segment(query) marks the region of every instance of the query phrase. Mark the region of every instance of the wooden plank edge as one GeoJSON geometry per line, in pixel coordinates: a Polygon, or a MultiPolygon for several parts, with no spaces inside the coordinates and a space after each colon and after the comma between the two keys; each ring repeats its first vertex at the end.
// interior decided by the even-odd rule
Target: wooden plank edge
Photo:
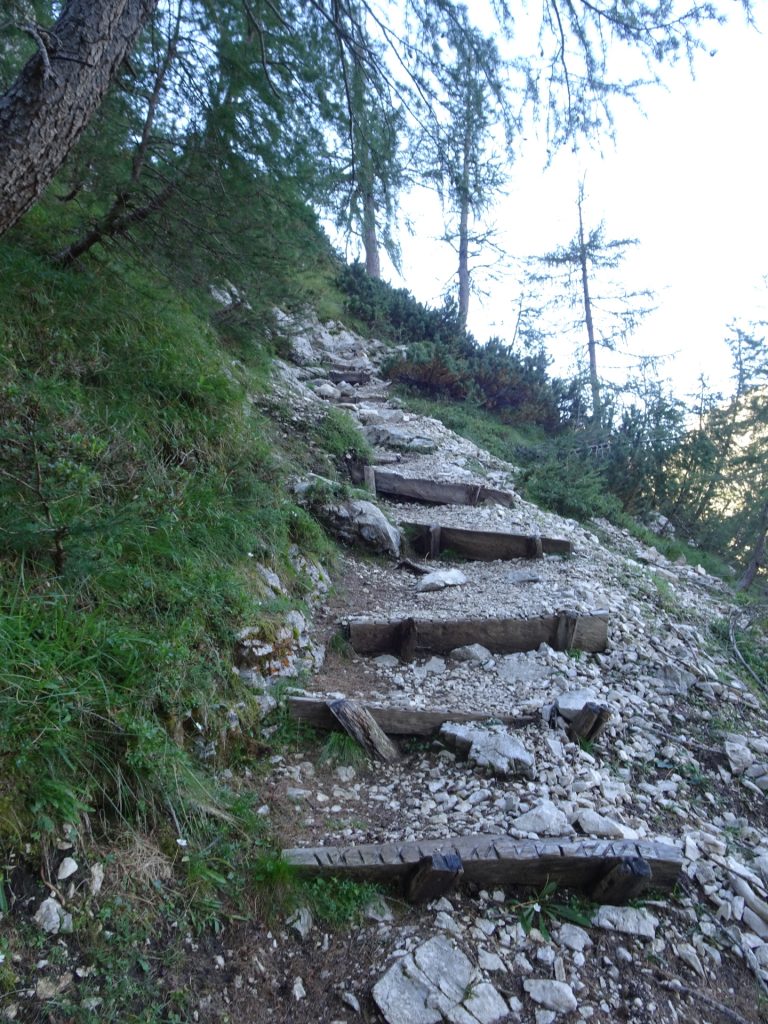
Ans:
{"type": "Polygon", "coordinates": [[[347,637],[354,650],[361,654],[396,651],[411,660],[417,650],[447,653],[452,649],[449,643],[436,643],[429,633],[447,635],[461,631],[472,631],[475,642],[481,643],[495,653],[512,653],[537,649],[543,641],[556,650],[579,649],[591,654],[604,651],[607,645],[608,613],[604,611],[583,615],[565,611],[554,615],[520,619],[506,618],[486,619],[436,620],[412,617],[398,620],[349,619],[346,624],[347,637]],[[531,626],[530,639],[524,643],[500,643],[492,638],[492,633],[506,626],[531,626]]]}
{"type": "MultiPolygon", "coordinates": [[[[383,731],[389,735],[426,736],[435,735],[444,723],[454,723],[496,721],[511,727],[520,728],[542,721],[540,715],[515,716],[484,713],[459,712],[442,709],[416,709],[383,707],[367,703],[363,705],[383,731]]],[[[287,704],[290,717],[326,731],[338,731],[342,728],[329,706],[331,698],[288,697],[287,704]]]]}
{"type": "Polygon", "coordinates": [[[371,844],[354,847],[293,848],[282,851],[283,859],[301,875],[311,877],[326,875],[393,883],[407,879],[424,859],[437,854],[455,855],[461,859],[464,880],[481,884],[489,883],[522,886],[539,886],[549,880],[568,887],[594,889],[600,881],[628,860],[641,861],[649,867],[654,888],[670,888],[676,883],[682,870],[683,858],[681,848],[649,840],[577,840],[567,837],[538,840],[517,840],[509,836],[477,835],[418,841],[399,844],[371,844]]]}
{"type": "Polygon", "coordinates": [[[514,493],[486,487],[482,485],[451,481],[440,481],[423,478],[413,478],[374,468],[376,487],[376,493],[400,497],[427,504],[457,504],[473,506],[488,501],[510,507],[514,504],[516,497],[514,493]]]}
{"type": "Polygon", "coordinates": [[[539,543],[542,554],[570,555],[573,551],[573,542],[560,538],[537,537],[497,531],[472,530],[443,524],[425,524],[403,521],[400,525],[417,551],[427,553],[434,558],[438,552],[448,548],[456,551],[460,556],[479,561],[503,560],[508,561],[530,557],[529,551],[534,547],[534,558],[539,552],[539,543]],[[473,539],[480,545],[488,544],[488,557],[481,557],[471,553],[467,554],[467,547],[471,548],[473,539]],[[445,531],[446,537],[438,541],[438,551],[433,550],[432,531],[445,531]],[[494,545],[502,549],[502,553],[493,553],[494,545]],[[518,548],[516,553],[506,553],[510,547],[518,548]]]}

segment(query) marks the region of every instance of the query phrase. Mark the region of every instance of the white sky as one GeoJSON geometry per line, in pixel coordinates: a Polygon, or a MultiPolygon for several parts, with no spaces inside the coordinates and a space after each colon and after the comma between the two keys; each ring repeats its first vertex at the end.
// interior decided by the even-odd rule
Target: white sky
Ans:
{"type": "MultiPolygon", "coordinates": [[[[578,180],[586,171],[588,225],[605,219],[607,238],[636,237],[640,242],[625,261],[622,274],[628,290],[652,288],[659,310],[646,319],[628,345],[635,353],[672,355],[662,371],[680,396],[694,390],[699,373],[704,373],[716,387],[727,391],[730,361],[723,339],[728,321],[768,318],[768,290],[762,278],[768,273],[768,136],[765,110],[768,103],[768,37],[746,27],[738,10],[728,25],[711,28],[710,39],[717,54],[699,53],[693,80],[685,63],[663,72],[668,91],[650,85],[642,95],[642,112],[626,103],[616,109],[616,143],[604,140],[601,151],[561,152],[547,171],[543,169],[543,145],[531,136],[513,167],[509,191],[493,215],[506,251],[516,259],[545,252],[572,239],[577,227],[575,200],[578,180]]],[[[403,214],[414,222],[415,236],[402,235],[403,278],[391,271],[392,284],[407,286],[421,301],[438,304],[455,270],[455,255],[439,240],[441,221],[438,201],[423,191],[402,203],[403,214]]],[[[518,289],[513,280],[487,283],[488,297],[472,296],[468,325],[480,342],[494,334],[511,337],[518,289]]],[[[566,374],[574,368],[572,341],[550,344],[554,373],[566,374]]],[[[607,375],[613,356],[605,352],[601,367],[607,375]]]]}

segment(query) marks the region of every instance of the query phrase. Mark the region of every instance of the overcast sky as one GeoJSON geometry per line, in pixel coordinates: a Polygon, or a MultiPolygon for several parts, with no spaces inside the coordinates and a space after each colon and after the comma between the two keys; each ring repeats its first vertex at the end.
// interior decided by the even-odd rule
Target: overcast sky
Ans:
{"type": "MultiPolygon", "coordinates": [[[[672,378],[677,395],[693,390],[701,372],[726,391],[730,360],[723,339],[728,321],[768,318],[768,290],[763,280],[768,271],[768,137],[765,114],[768,97],[768,37],[746,27],[736,12],[730,24],[709,32],[715,54],[699,53],[693,80],[685,64],[664,72],[668,90],[649,87],[642,97],[642,113],[628,104],[617,109],[615,145],[606,138],[600,151],[561,152],[547,171],[543,169],[543,146],[531,136],[513,166],[509,190],[493,215],[505,249],[516,258],[539,254],[571,240],[577,228],[575,200],[579,178],[586,173],[586,217],[592,225],[604,218],[608,238],[636,237],[640,242],[624,265],[626,289],[653,288],[658,307],[629,343],[635,352],[672,355],[663,372],[672,378]]],[[[421,192],[402,207],[417,229],[414,237],[403,236],[403,279],[392,273],[392,284],[405,284],[421,300],[437,304],[456,267],[454,254],[438,240],[441,228],[438,201],[421,192]]],[[[469,327],[481,342],[493,334],[511,337],[518,288],[510,279],[488,284],[490,295],[471,299],[469,327]]],[[[573,370],[573,340],[550,346],[556,373],[573,370]]],[[[610,354],[604,355],[602,368],[608,373],[610,354]]]]}

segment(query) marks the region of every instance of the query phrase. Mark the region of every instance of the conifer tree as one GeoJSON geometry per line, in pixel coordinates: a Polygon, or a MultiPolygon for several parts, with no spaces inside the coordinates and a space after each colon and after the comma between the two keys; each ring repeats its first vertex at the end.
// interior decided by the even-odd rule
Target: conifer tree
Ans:
{"type": "Polygon", "coordinates": [[[496,199],[506,179],[504,167],[510,160],[513,119],[508,85],[502,61],[493,40],[484,36],[467,21],[466,11],[462,11],[460,19],[448,19],[442,38],[437,41],[446,51],[436,75],[441,89],[430,141],[427,146],[427,176],[435,181],[449,219],[444,238],[455,248],[458,258],[457,279],[459,325],[466,328],[472,282],[472,256],[491,245],[492,235],[481,219],[496,199]]]}
{"type": "Polygon", "coordinates": [[[604,221],[590,229],[585,226],[584,206],[585,202],[583,181],[579,186],[577,201],[578,230],[569,243],[533,259],[533,263],[547,269],[552,273],[533,272],[530,281],[557,293],[550,303],[558,308],[565,307],[573,312],[573,318],[568,325],[570,329],[586,336],[593,424],[600,427],[603,417],[603,404],[597,362],[597,347],[614,350],[618,342],[629,336],[645,315],[652,311],[650,290],[625,291],[606,272],[615,271],[625,259],[628,249],[638,243],[637,239],[606,239],[604,221]]]}

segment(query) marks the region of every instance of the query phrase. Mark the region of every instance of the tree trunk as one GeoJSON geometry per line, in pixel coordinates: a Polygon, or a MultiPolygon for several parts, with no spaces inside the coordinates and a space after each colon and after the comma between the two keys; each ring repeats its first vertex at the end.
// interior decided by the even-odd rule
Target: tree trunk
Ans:
{"type": "Polygon", "coordinates": [[[40,197],[78,139],[101,102],[117,69],[156,7],[157,0],[68,0],[57,23],[48,31],[38,33],[45,47],[29,60],[7,92],[0,99],[0,235],[13,226],[40,197]]]}
{"type": "Polygon", "coordinates": [[[380,255],[376,230],[376,221],[375,202],[372,187],[364,192],[363,199],[363,241],[365,253],[367,274],[372,278],[380,279],[381,275],[380,255]]]}
{"type": "Polygon", "coordinates": [[[584,192],[580,190],[578,201],[579,223],[579,254],[581,270],[585,317],[588,339],[589,369],[592,398],[592,408],[594,424],[599,427],[601,423],[601,410],[600,387],[597,371],[596,356],[596,344],[589,287],[588,272],[587,251],[584,234],[582,207],[584,192]]]}
{"type": "Polygon", "coordinates": [[[741,591],[748,589],[753,582],[759,569],[766,564],[766,546],[768,534],[768,498],[764,503],[761,514],[757,536],[749,562],[744,573],[736,585],[736,590],[741,591]]]}
{"type": "Polygon", "coordinates": [[[469,128],[465,134],[463,155],[462,178],[460,193],[458,292],[458,305],[459,323],[462,328],[466,328],[467,323],[470,292],[469,250],[469,213],[470,199],[469,192],[470,184],[469,179],[470,145],[469,128]]]}

